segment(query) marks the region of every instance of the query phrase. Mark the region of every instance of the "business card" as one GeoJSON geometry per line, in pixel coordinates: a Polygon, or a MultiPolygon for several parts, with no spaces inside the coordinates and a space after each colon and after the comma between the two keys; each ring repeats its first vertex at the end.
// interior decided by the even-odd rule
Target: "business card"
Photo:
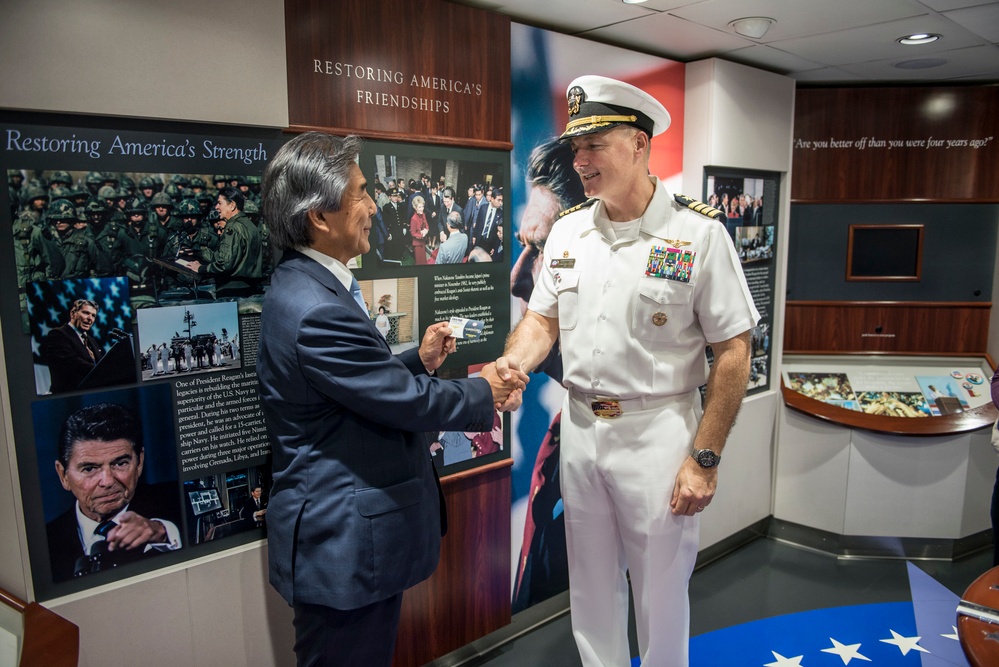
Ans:
{"type": "Polygon", "coordinates": [[[473,340],[480,338],[484,330],[484,323],[483,321],[464,318],[455,316],[450,319],[449,325],[452,330],[452,337],[459,339],[473,340]]]}

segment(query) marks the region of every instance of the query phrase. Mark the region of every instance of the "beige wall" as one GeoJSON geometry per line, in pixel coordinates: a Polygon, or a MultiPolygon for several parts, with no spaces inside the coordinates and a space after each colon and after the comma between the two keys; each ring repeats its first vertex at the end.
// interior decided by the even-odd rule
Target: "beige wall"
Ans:
{"type": "Polygon", "coordinates": [[[5,108],[277,127],[288,127],[284,8],[282,0],[50,0],[4,0],[0,28],[0,106],[5,108]]]}
{"type": "Polygon", "coordinates": [[[781,173],[776,283],[774,291],[770,390],[746,399],[725,450],[725,463],[719,468],[719,484],[716,498],[702,516],[700,548],[704,549],[770,515],[772,510],[773,451],[775,417],[779,396],[780,379],[778,374],[783,323],[783,298],[777,296],[785,293],[788,224],[790,207],[789,186],[795,83],[793,79],[718,59],[711,59],[686,64],[683,192],[702,197],[704,166],[713,166],[781,173]]]}

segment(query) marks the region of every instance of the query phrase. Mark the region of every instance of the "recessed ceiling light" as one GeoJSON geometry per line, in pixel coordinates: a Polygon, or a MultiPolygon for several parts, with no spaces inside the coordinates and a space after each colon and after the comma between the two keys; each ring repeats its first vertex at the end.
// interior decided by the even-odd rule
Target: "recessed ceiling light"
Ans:
{"type": "Polygon", "coordinates": [[[918,45],[930,43],[938,40],[942,37],[938,34],[918,33],[899,38],[897,41],[902,44],[907,45],[918,45]]]}
{"type": "Polygon", "coordinates": [[[641,4],[647,1],[648,0],[623,0],[621,1],[625,4],[641,4]]]}

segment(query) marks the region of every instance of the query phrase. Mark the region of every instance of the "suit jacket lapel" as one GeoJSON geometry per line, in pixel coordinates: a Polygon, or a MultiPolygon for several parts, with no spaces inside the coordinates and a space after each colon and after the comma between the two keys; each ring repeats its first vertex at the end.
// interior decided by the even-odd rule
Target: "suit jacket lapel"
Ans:
{"type": "MultiPolygon", "coordinates": [[[[287,262],[290,268],[294,268],[302,271],[307,274],[336,295],[346,308],[354,309],[351,312],[357,312],[358,306],[350,292],[331,271],[311,258],[295,250],[287,250],[281,264],[287,262]]],[[[387,342],[377,330],[370,318],[367,318],[369,327],[375,335],[373,337],[388,349],[390,349],[387,342]]]]}

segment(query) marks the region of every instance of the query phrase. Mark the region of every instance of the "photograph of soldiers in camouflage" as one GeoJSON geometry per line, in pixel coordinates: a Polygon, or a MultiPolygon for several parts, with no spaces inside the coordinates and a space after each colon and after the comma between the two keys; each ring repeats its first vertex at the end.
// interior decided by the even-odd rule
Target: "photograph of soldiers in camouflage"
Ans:
{"type": "Polygon", "coordinates": [[[242,368],[238,330],[237,303],[224,301],[210,304],[194,304],[137,310],[142,380],[156,380],[182,374],[212,372],[242,368]]]}
{"type": "Polygon", "coordinates": [[[132,309],[129,299],[128,281],[123,278],[34,281],[29,285],[25,298],[30,347],[33,358],[36,393],[40,395],[63,393],[132,383],[136,381],[134,348],[132,333],[132,309]]]}
{"type": "Polygon", "coordinates": [[[121,276],[129,279],[134,308],[186,302],[245,299],[244,310],[256,312],[273,265],[266,224],[260,216],[259,176],[188,174],[115,173],[8,169],[7,173],[19,290],[23,296],[29,282],[44,280],[121,276]]]}

